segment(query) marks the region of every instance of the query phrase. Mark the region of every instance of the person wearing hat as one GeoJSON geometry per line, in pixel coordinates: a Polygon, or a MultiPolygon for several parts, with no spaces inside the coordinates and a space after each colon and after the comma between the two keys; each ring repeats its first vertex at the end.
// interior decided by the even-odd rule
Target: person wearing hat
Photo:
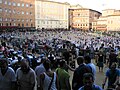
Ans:
{"type": "Polygon", "coordinates": [[[0,61],[0,90],[15,90],[15,87],[16,79],[14,70],[12,68],[8,67],[8,62],[6,58],[1,58],[0,61]]]}

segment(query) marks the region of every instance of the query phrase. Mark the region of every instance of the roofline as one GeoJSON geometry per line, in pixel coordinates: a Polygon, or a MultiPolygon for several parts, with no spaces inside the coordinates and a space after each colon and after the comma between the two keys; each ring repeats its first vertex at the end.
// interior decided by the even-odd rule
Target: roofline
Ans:
{"type": "Polygon", "coordinates": [[[114,15],[108,15],[108,17],[111,16],[120,16],[120,14],[115,14],[117,15],[112,14],[114,15]]]}
{"type": "Polygon", "coordinates": [[[117,10],[115,9],[105,9],[101,11],[112,10],[117,10]]]}
{"type": "Polygon", "coordinates": [[[91,9],[87,8],[78,8],[74,9],[68,9],[71,10],[80,10],[84,9],[85,10],[89,10],[97,12],[100,14],[102,14],[102,13],[96,10],[91,9]]]}
{"type": "Polygon", "coordinates": [[[70,5],[70,3],[66,2],[59,2],[48,0],[35,0],[38,1],[47,2],[51,2],[61,4],[70,5]]]}

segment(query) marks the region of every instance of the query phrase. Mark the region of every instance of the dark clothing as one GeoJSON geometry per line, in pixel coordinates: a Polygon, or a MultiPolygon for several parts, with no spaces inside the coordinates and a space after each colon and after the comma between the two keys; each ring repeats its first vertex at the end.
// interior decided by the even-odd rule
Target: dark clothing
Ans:
{"type": "Polygon", "coordinates": [[[117,62],[117,55],[114,53],[110,53],[109,58],[109,69],[110,67],[112,64],[112,63],[117,62]]]}
{"type": "Polygon", "coordinates": [[[118,69],[116,69],[113,71],[109,69],[108,69],[106,73],[106,75],[108,78],[108,87],[111,87],[115,82],[118,75],[119,78],[120,74],[120,73],[118,69]]]}
{"type": "Polygon", "coordinates": [[[73,76],[72,85],[73,90],[77,90],[81,87],[83,86],[83,75],[86,73],[91,73],[92,72],[91,69],[84,64],[80,64],[82,65],[79,65],[78,69],[77,67],[76,69],[73,76]]]}
{"type": "Polygon", "coordinates": [[[63,51],[63,55],[65,59],[65,60],[69,66],[69,61],[70,55],[69,51],[65,51],[64,53],[63,51]]]}
{"type": "Polygon", "coordinates": [[[103,67],[104,57],[103,55],[98,55],[98,67],[103,67]]]}

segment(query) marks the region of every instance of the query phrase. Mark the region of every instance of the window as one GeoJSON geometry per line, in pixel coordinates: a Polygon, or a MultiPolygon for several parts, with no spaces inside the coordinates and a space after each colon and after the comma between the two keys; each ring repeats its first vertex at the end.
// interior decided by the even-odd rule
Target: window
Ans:
{"type": "Polygon", "coordinates": [[[23,14],[24,14],[23,10],[22,13],[23,14]]]}
{"type": "Polygon", "coordinates": [[[5,21],[8,21],[6,17],[5,21]]]}
{"type": "Polygon", "coordinates": [[[32,22],[32,19],[30,19],[30,22],[32,22]]]}
{"type": "Polygon", "coordinates": [[[16,5],[20,7],[20,3],[19,3],[16,5]]]}
{"type": "Polygon", "coordinates": [[[20,24],[17,25],[20,26],[20,24]]]}
{"type": "Polygon", "coordinates": [[[30,20],[26,19],[26,23],[27,22],[30,20]]]}
{"type": "Polygon", "coordinates": [[[6,23],[6,26],[8,26],[8,23],[6,23]]]}
{"type": "Polygon", "coordinates": [[[24,27],[24,24],[22,24],[22,27],[24,27]]]}
{"type": "Polygon", "coordinates": [[[28,23],[25,25],[28,26],[28,23]]]}
{"type": "Polygon", "coordinates": [[[19,14],[20,14],[19,10],[18,13],[19,14]]]}
{"type": "Polygon", "coordinates": [[[5,8],[5,12],[8,12],[7,8],[6,10],[5,8]]]}
{"type": "Polygon", "coordinates": [[[31,24],[31,27],[33,27],[33,24],[31,24]]]}
{"type": "Polygon", "coordinates": [[[26,3],[26,7],[29,7],[28,3],[27,5],[26,3]]]}
{"type": "Polygon", "coordinates": [[[20,19],[17,19],[18,22],[20,22],[20,19]]]}
{"type": "Polygon", "coordinates": [[[10,25],[11,27],[11,22],[10,25]]]}
{"type": "Polygon", "coordinates": [[[37,23],[40,24],[40,23],[39,19],[37,23]]]}
{"type": "Polygon", "coordinates": [[[27,15],[30,13],[26,12],[27,15]]]}
{"type": "Polygon", "coordinates": [[[90,27],[92,24],[93,23],[89,23],[90,27]]]}
{"type": "Polygon", "coordinates": [[[32,12],[30,12],[30,15],[32,15],[32,12]]]}
{"type": "Polygon", "coordinates": [[[16,23],[12,24],[15,26],[16,26],[16,23]]]}
{"type": "Polygon", "coordinates": [[[2,21],[2,18],[0,16],[0,21],[2,21]]]}
{"type": "Polygon", "coordinates": [[[11,5],[11,2],[9,2],[8,5],[11,5]]]}
{"type": "Polygon", "coordinates": [[[5,4],[7,4],[7,1],[5,1],[5,4]]]}
{"type": "Polygon", "coordinates": [[[24,3],[22,3],[22,7],[24,7],[24,3]]]}
{"type": "Polygon", "coordinates": [[[22,19],[22,22],[24,22],[24,19],[22,19]]]}
{"type": "Polygon", "coordinates": [[[2,0],[0,0],[0,3],[2,3],[2,0]]]}
{"type": "Polygon", "coordinates": [[[0,8],[0,12],[2,12],[2,8],[0,8]]]}
{"type": "Polygon", "coordinates": [[[16,20],[14,19],[10,19],[14,22],[16,20]]]}
{"type": "Polygon", "coordinates": [[[16,6],[16,4],[17,3],[13,2],[13,6],[16,6]]]}
{"type": "Polygon", "coordinates": [[[14,9],[13,11],[14,15],[16,12],[14,9]]]}
{"type": "Polygon", "coordinates": [[[30,4],[30,7],[32,7],[32,4],[30,4]]]}
{"type": "Polygon", "coordinates": [[[14,19],[14,23],[16,20],[17,19],[14,19]]]}
{"type": "Polygon", "coordinates": [[[9,8],[9,13],[11,13],[12,12],[9,8]]]}

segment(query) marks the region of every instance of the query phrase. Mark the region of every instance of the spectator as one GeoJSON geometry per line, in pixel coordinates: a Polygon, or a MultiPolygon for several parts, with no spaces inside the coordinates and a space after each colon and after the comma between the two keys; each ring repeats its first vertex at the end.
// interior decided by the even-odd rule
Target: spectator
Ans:
{"type": "Polygon", "coordinates": [[[30,69],[29,62],[29,61],[25,59],[21,61],[21,67],[17,69],[16,73],[18,86],[19,90],[34,90],[34,88],[36,80],[36,76],[34,71],[31,67],[30,69]]]}
{"type": "Polygon", "coordinates": [[[44,73],[40,75],[40,90],[59,90],[59,85],[57,75],[56,73],[51,71],[51,65],[50,64],[52,63],[48,60],[46,60],[43,64],[46,70],[46,72],[44,72],[44,73]]]}
{"type": "Polygon", "coordinates": [[[67,65],[67,63],[63,60],[61,61],[60,62],[60,67],[56,69],[56,72],[58,76],[59,81],[58,79],[60,87],[60,89],[63,90],[71,90],[70,81],[69,80],[70,76],[68,72],[65,70],[67,65]]]}
{"type": "Polygon", "coordinates": [[[8,67],[8,63],[7,59],[3,58],[1,58],[0,61],[0,90],[15,90],[15,85],[16,81],[15,74],[14,70],[12,68],[8,67]]]}
{"type": "Polygon", "coordinates": [[[65,60],[69,66],[70,56],[70,52],[67,50],[66,49],[63,53],[63,58],[64,56],[65,60]]]}
{"type": "Polygon", "coordinates": [[[91,61],[91,60],[90,56],[86,56],[84,57],[86,65],[90,68],[91,68],[92,72],[92,73],[95,79],[96,73],[96,67],[91,61]]]}
{"type": "Polygon", "coordinates": [[[90,73],[91,71],[91,69],[85,65],[84,61],[84,57],[80,56],[77,58],[77,64],[79,65],[77,69],[76,67],[76,71],[75,69],[72,82],[72,86],[73,90],[77,90],[84,85],[83,82],[83,75],[86,73],[90,73]]]}
{"type": "Polygon", "coordinates": [[[108,78],[108,88],[115,88],[115,87],[117,84],[119,80],[120,73],[118,69],[117,70],[116,65],[117,64],[113,63],[110,68],[110,70],[109,68],[106,72],[106,76],[105,79],[103,83],[103,87],[106,83],[106,82],[108,78]]]}
{"type": "Polygon", "coordinates": [[[37,77],[37,86],[38,90],[40,89],[40,75],[45,72],[46,72],[45,67],[44,68],[43,63],[47,60],[45,59],[47,58],[43,57],[42,56],[40,65],[35,68],[35,72],[37,77]]]}
{"type": "Polygon", "coordinates": [[[83,86],[77,90],[101,90],[103,89],[99,86],[94,84],[94,78],[93,74],[89,73],[85,73],[83,77],[84,86],[83,86]]]}
{"type": "Polygon", "coordinates": [[[112,63],[117,62],[117,56],[115,52],[113,51],[115,50],[111,50],[109,57],[109,69],[111,67],[112,63]]]}
{"type": "Polygon", "coordinates": [[[103,73],[104,61],[104,56],[102,52],[99,52],[98,57],[98,63],[97,64],[99,68],[99,72],[102,71],[103,73]]]}
{"type": "Polygon", "coordinates": [[[117,57],[118,64],[118,68],[120,68],[120,50],[117,57]]]}

